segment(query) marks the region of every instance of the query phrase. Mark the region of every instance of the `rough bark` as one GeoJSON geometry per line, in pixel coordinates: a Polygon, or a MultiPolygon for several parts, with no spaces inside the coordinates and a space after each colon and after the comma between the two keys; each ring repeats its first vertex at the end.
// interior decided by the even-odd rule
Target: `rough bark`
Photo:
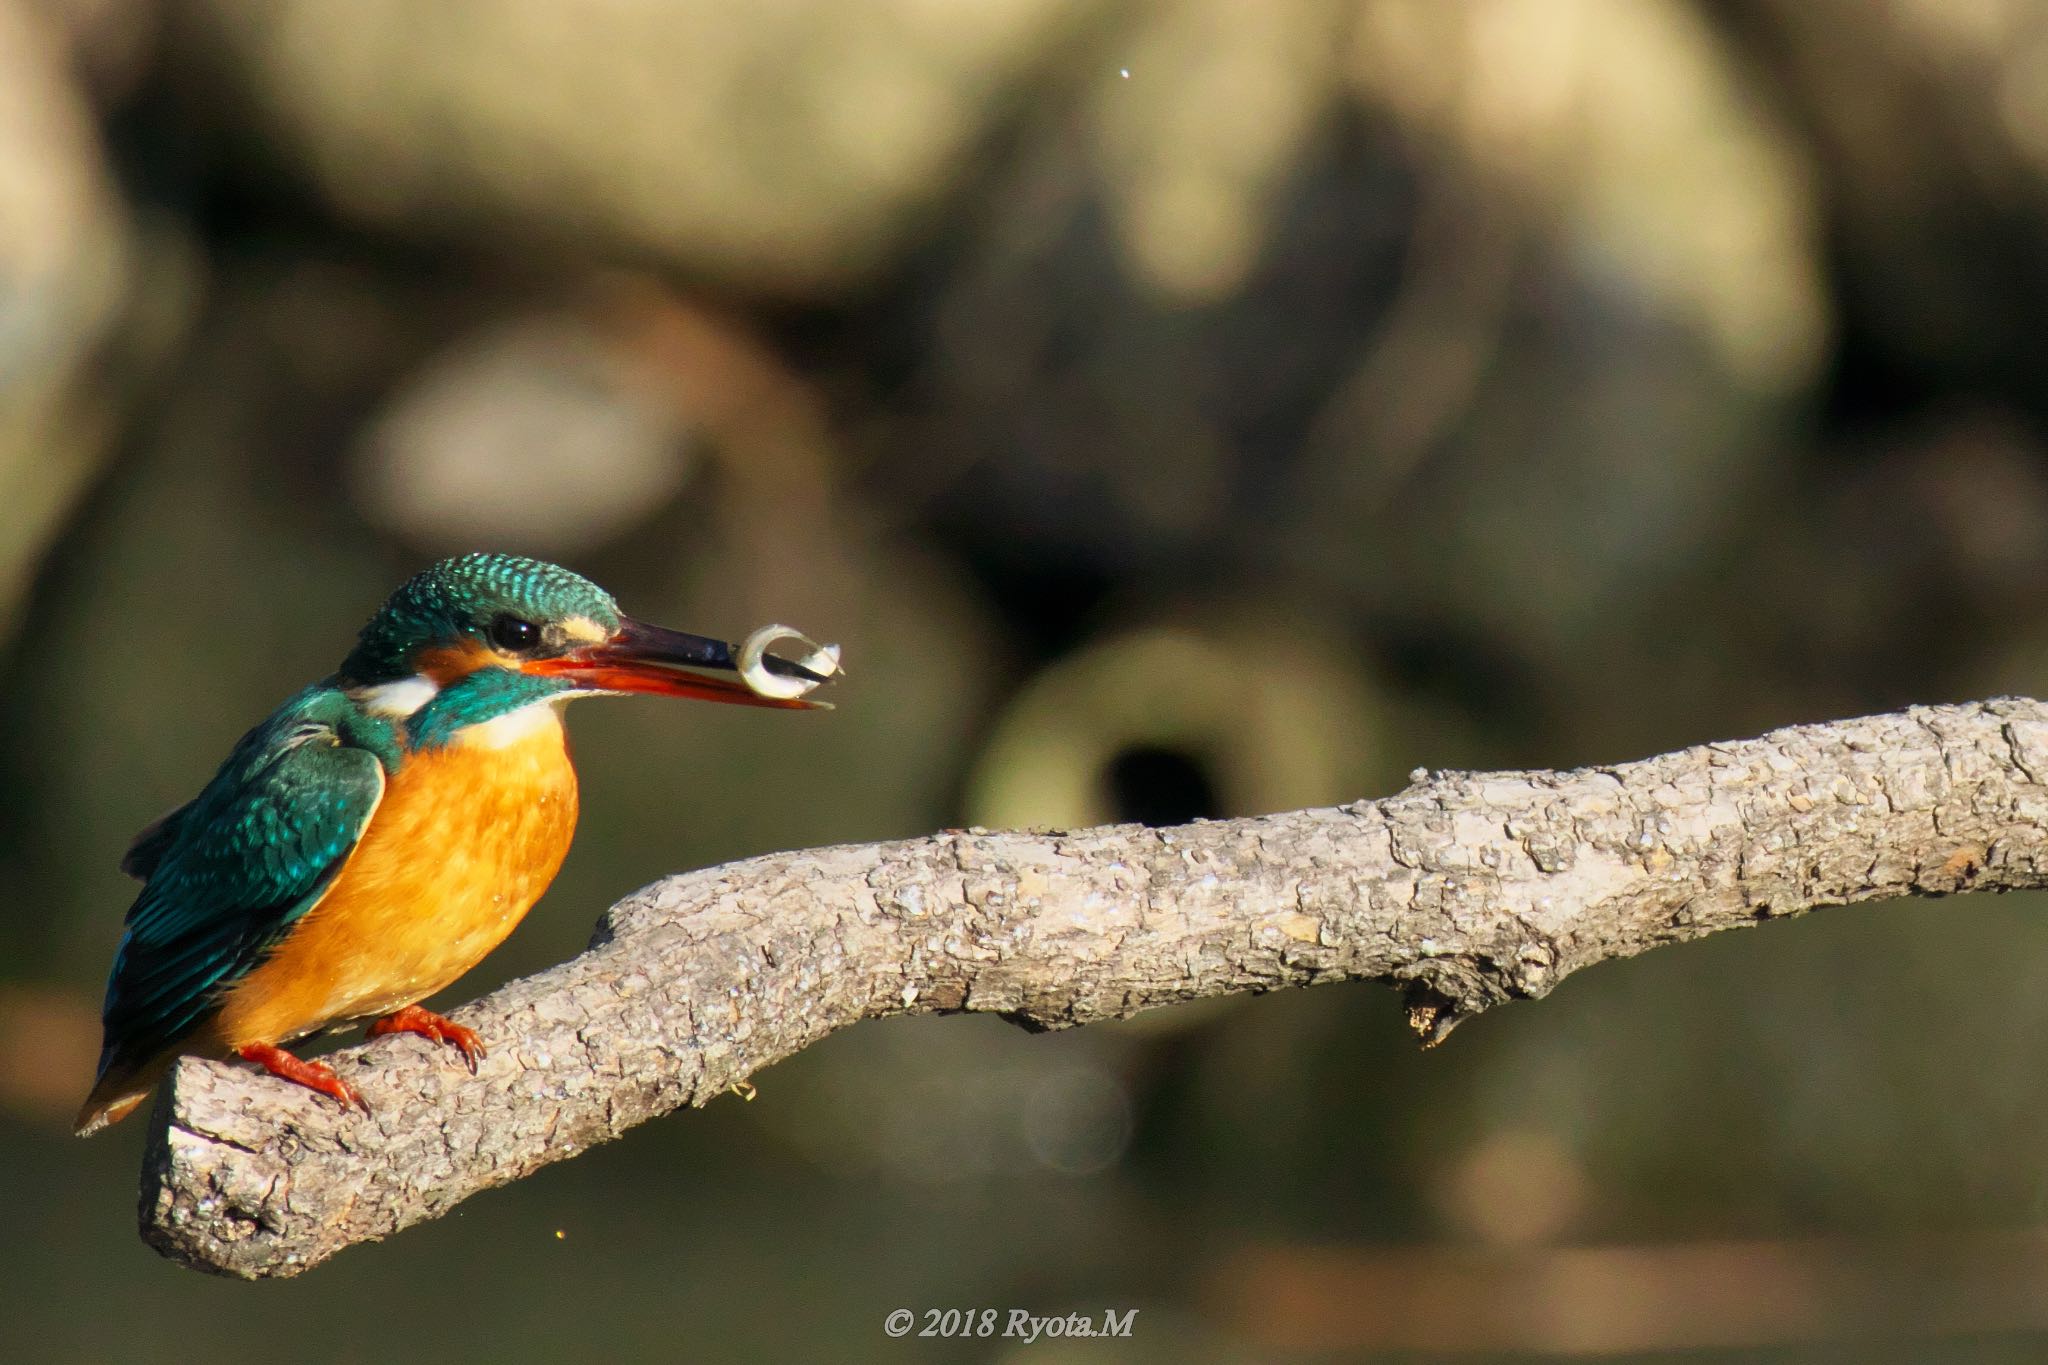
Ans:
{"type": "Polygon", "coordinates": [[[380,1238],[685,1104],[702,1104],[764,1067],[855,1021],[901,1013],[990,1010],[1031,1028],[1068,1027],[1197,998],[1349,979],[1390,981],[1408,992],[1415,1027],[1432,1043],[1463,1018],[1510,999],[1539,997],[1591,963],[1823,906],[1895,896],[2041,887],[2048,839],[2048,706],[2003,698],[1802,727],[1620,765],[1567,772],[1422,773],[1400,794],[1340,807],[1159,829],[947,833],[908,841],[777,854],[665,879],[612,907],[583,956],[507,987],[457,1013],[494,1045],[478,1077],[418,1038],[382,1039],[331,1058],[375,1108],[366,1118],[244,1067],[187,1059],[158,1102],[140,1201],[144,1236],[163,1253],[197,1268],[249,1278],[295,1274],[355,1242],[380,1238]]]}

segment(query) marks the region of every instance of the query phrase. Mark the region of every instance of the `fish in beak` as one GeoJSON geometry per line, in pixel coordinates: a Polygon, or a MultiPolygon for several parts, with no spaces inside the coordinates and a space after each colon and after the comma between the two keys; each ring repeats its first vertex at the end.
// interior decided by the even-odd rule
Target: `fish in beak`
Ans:
{"type": "Polygon", "coordinates": [[[808,698],[815,689],[842,676],[838,646],[821,646],[786,626],[768,626],[754,632],[741,645],[676,631],[627,618],[610,638],[566,653],[524,663],[524,672],[569,678],[581,691],[654,694],[785,709],[830,709],[830,703],[808,698]],[[783,653],[768,653],[770,646],[783,646],[783,653]]]}

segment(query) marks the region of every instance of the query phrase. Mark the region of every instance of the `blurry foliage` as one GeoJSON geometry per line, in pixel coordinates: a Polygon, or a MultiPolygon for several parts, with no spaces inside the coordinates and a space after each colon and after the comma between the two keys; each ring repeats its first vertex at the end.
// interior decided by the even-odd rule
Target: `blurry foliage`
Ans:
{"type": "Polygon", "coordinates": [[[16,794],[0,842],[15,913],[0,920],[0,1355],[143,1360],[190,1340],[214,1358],[864,1358],[933,1344],[885,1342],[892,1307],[1141,1308],[1136,1338],[1107,1349],[972,1341],[920,1353],[980,1360],[1240,1360],[1298,1344],[1529,1347],[1607,1340],[1776,1348],[1771,1359],[1918,1359],[2038,1358],[2048,1269],[2013,1236],[2048,1223],[2038,1137],[2048,1124],[2048,951],[2032,900],[1862,909],[1603,968],[1418,1054],[1388,993],[1341,989],[1205,1006],[1047,1039],[979,1019],[865,1026],[760,1077],[760,1097],[678,1117],[293,1283],[255,1293],[162,1266],[129,1233],[136,1126],[82,1148],[60,1133],[91,1061],[99,980],[131,889],[112,868],[128,833],[192,791],[244,727],[335,660],[384,591],[431,556],[484,545],[566,557],[647,617],[729,636],[775,619],[845,643],[851,678],[829,717],[605,703],[574,716],[587,815],[558,891],[457,996],[576,952],[599,908],[663,872],[792,845],[914,834],[948,824],[1192,818],[1377,795],[1417,766],[1581,765],[1870,708],[2034,688],[2048,660],[2048,384],[2048,4],[2038,0],[974,0],[607,0],[0,0],[0,762],[16,794]],[[1696,1244],[1761,1306],[1756,1319],[1655,1297],[1653,1269],[1696,1244]]]}

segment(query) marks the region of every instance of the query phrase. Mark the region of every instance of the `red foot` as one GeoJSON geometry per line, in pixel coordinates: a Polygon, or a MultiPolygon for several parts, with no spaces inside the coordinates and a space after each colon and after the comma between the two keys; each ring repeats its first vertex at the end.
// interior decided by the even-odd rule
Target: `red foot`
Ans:
{"type": "Polygon", "coordinates": [[[337,1100],[344,1108],[355,1107],[367,1115],[371,1109],[358,1090],[323,1063],[303,1060],[277,1047],[263,1044],[250,1044],[237,1049],[237,1055],[266,1069],[270,1074],[309,1088],[337,1100]]]}
{"type": "Polygon", "coordinates": [[[479,1060],[487,1055],[487,1048],[477,1031],[453,1022],[414,1003],[377,1019],[367,1028],[367,1035],[372,1037],[401,1032],[419,1034],[434,1042],[452,1045],[460,1052],[471,1074],[477,1074],[479,1060]]]}

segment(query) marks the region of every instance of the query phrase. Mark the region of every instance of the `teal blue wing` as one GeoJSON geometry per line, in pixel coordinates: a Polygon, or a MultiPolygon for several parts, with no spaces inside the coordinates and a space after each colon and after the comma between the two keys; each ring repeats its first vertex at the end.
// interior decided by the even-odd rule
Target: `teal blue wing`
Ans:
{"type": "Polygon", "coordinates": [[[329,688],[311,688],[243,739],[201,795],[137,842],[148,851],[146,883],[129,913],[108,986],[100,1073],[145,1064],[190,1032],[214,1006],[221,990],[247,974],[320,898],[347,859],[382,797],[385,768],[377,753],[351,742],[356,710],[345,697],[329,688]]]}

